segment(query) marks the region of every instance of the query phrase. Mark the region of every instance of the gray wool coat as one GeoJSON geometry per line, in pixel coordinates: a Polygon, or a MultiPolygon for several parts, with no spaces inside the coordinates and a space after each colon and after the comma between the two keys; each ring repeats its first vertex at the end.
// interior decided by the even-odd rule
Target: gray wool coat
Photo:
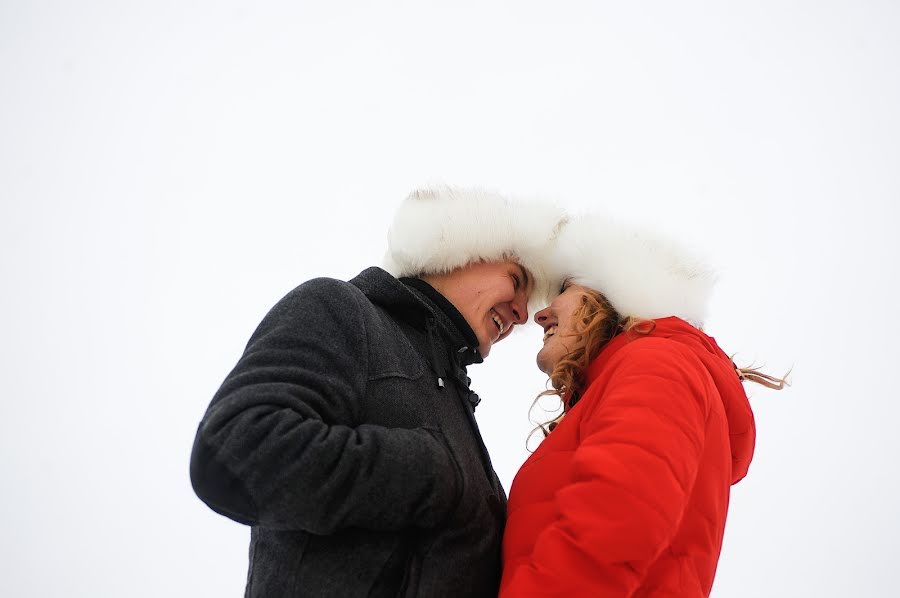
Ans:
{"type": "Polygon", "coordinates": [[[241,359],[216,393],[197,431],[191,459],[191,481],[198,496],[214,511],[251,527],[250,562],[246,597],[496,597],[501,569],[500,548],[507,500],[490,462],[472,413],[478,397],[469,390],[465,366],[479,360],[470,328],[456,324],[461,317],[448,302],[402,282],[378,268],[369,268],[349,282],[323,278],[306,282],[287,295],[267,315],[252,336],[241,359]]]}

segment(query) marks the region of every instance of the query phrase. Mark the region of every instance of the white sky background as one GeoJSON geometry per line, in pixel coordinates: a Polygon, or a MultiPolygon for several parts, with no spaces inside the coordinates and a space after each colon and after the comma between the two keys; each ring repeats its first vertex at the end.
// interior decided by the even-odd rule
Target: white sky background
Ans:
{"type": "MultiPolygon", "coordinates": [[[[900,6],[891,2],[706,2],[454,3],[2,2],[0,6],[0,369],[4,389],[0,405],[0,559],[7,596],[242,596],[250,531],[206,509],[189,488],[188,465],[194,427],[267,308],[298,283],[318,275],[349,278],[380,260],[392,211],[409,190],[422,182],[441,181],[554,198],[576,210],[596,205],[663,227],[707,250],[723,272],[707,329],[740,363],[764,363],[773,374],[794,366],[794,387],[783,393],[751,389],[758,426],[757,453],[748,478],[735,487],[714,596],[890,596],[897,592],[896,556],[900,551],[897,359],[900,168],[900,6]]],[[[485,364],[470,369],[483,402],[477,413],[497,470],[507,488],[526,454],[527,408],[545,381],[533,364],[541,333],[533,326],[498,345],[485,364]]]]}

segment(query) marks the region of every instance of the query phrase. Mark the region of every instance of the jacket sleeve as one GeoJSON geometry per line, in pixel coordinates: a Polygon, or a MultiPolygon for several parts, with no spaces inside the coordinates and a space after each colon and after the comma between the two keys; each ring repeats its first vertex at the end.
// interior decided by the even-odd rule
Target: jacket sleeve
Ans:
{"type": "Polygon", "coordinates": [[[590,411],[582,415],[580,443],[574,454],[573,477],[554,495],[555,520],[539,535],[529,558],[509,573],[502,586],[501,597],[536,596],[630,596],[645,575],[647,569],[674,537],[696,476],[704,440],[705,421],[707,416],[708,377],[698,358],[665,338],[642,338],[621,349],[606,366],[613,368],[605,386],[592,385],[581,400],[590,411]]]}
{"type": "Polygon", "coordinates": [[[458,499],[460,484],[457,466],[439,432],[425,429],[388,428],[358,422],[358,412],[366,390],[368,346],[359,292],[339,280],[316,279],[298,287],[271,310],[251,338],[242,357],[214,397],[197,431],[191,458],[190,476],[196,494],[214,510],[240,523],[326,535],[347,526],[383,530],[433,526],[448,515],[458,499]]]}

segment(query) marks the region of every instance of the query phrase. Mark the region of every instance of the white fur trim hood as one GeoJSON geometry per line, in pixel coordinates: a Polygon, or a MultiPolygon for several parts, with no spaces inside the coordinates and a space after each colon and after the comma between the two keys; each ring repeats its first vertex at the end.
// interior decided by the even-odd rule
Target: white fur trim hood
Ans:
{"type": "Polygon", "coordinates": [[[564,211],[550,203],[538,201],[514,201],[495,193],[480,189],[435,186],[415,190],[400,204],[388,233],[388,247],[383,268],[396,277],[445,273],[478,261],[496,261],[511,259],[518,262],[529,271],[535,282],[532,298],[546,298],[549,284],[545,262],[564,211]]]}
{"type": "Polygon", "coordinates": [[[603,293],[620,315],[651,319],[675,315],[699,327],[704,323],[716,275],[699,257],[664,235],[615,222],[605,215],[595,213],[571,217],[559,233],[557,241],[549,259],[550,283],[559,286],[565,279],[603,293]]]}

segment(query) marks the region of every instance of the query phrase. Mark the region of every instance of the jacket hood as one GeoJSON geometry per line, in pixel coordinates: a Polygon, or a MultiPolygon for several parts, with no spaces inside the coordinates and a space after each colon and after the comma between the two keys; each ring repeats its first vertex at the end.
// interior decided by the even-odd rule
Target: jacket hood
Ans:
{"type": "MultiPolygon", "coordinates": [[[[699,357],[714,381],[722,401],[728,422],[729,435],[732,461],[732,484],[736,483],[746,476],[754,452],[756,431],[754,417],[748,398],[732,361],[717,344],[715,340],[682,319],[675,317],[667,317],[655,320],[655,327],[649,336],[671,339],[686,346],[699,357]]],[[[627,333],[622,333],[611,341],[595,361],[599,367],[614,353],[634,337],[627,333]]]]}
{"type": "Polygon", "coordinates": [[[756,430],[752,409],[742,383],[737,375],[735,365],[719,346],[714,339],[686,322],[676,317],[657,319],[654,335],[672,339],[690,347],[706,366],[720,394],[728,421],[732,458],[732,485],[745,477],[754,453],[756,430]]]}

